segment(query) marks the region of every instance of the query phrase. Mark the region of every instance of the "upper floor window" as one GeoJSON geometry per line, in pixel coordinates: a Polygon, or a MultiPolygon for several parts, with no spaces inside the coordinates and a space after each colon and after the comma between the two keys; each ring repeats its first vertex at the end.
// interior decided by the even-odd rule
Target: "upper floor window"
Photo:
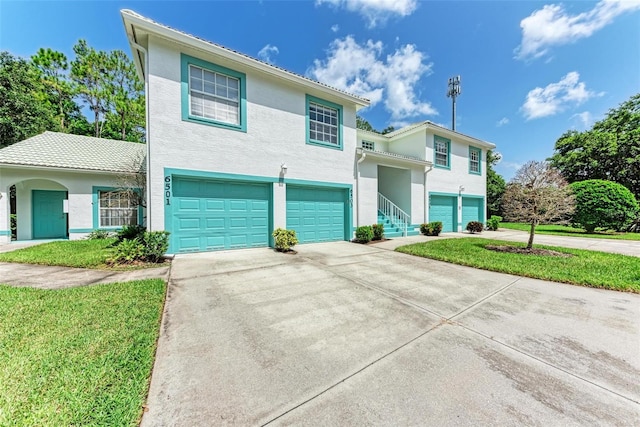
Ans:
{"type": "Polygon", "coordinates": [[[450,168],[450,140],[434,135],[434,165],[437,167],[446,168],[450,168]]]}
{"type": "Polygon", "coordinates": [[[475,147],[469,147],[469,172],[472,174],[476,174],[481,175],[481,150],[475,147]]]}
{"type": "Polygon", "coordinates": [[[363,139],[362,144],[362,148],[369,150],[375,150],[375,146],[374,142],[368,141],[364,141],[363,139]]]}
{"type": "Polygon", "coordinates": [[[307,125],[307,143],[326,146],[338,149],[342,149],[342,106],[307,95],[307,109],[306,113],[307,125]]]}
{"type": "Polygon", "coordinates": [[[217,65],[182,54],[182,110],[183,120],[187,120],[246,131],[245,75],[217,65]]]}

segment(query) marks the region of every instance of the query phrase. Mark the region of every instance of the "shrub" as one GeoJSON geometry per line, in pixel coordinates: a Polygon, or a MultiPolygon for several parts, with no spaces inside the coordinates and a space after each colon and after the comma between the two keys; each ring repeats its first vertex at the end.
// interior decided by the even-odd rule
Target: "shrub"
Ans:
{"type": "Polygon", "coordinates": [[[384,228],[383,224],[373,224],[372,227],[373,235],[373,239],[371,239],[375,241],[384,239],[384,228]]]}
{"type": "Polygon", "coordinates": [[[124,225],[121,230],[118,231],[117,234],[118,243],[127,240],[131,240],[139,238],[146,230],[144,226],[138,225],[124,225]]]}
{"type": "Polygon", "coordinates": [[[298,244],[298,241],[295,230],[290,230],[278,228],[271,233],[275,240],[275,246],[276,250],[283,252],[290,251],[292,247],[298,244]]]}
{"type": "Polygon", "coordinates": [[[374,236],[373,227],[371,226],[359,226],[361,227],[357,227],[355,234],[356,240],[360,243],[366,243],[370,242],[373,238],[374,236]]]}
{"type": "Polygon", "coordinates": [[[439,221],[434,221],[436,222],[425,223],[421,224],[420,229],[420,230],[423,235],[430,236],[438,236],[442,230],[443,224],[439,221]]]}
{"type": "Polygon", "coordinates": [[[466,230],[473,234],[474,233],[478,233],[482,232],[484,228],[482,223],[478,221],[471,221],[466,225],[466,230]]]}
{"type": "Polygon", "coordinates": [[[500,223],[503,219],[501,216],[492,215],[488,221],[487,222],[487,229],[493,231],[497,231],[500,223]]]}
{"type": "Polygon", "coordinates": [[[597,228],[611,229],[620,231],[631,224],[638,214],[639,206],[633,194],[623,185],[609,181],[599,180],[587,180],[570,184],[576,198],[576,209],[572,219],[573,224],[582,227],[590,234],[597,228]]]}
{"type": "Polygon", "coordinates": [[[90,240],[103,240],[111,237],[112,233],[106,230],[98,229],[97,229],[88,234],[87,239],[90,240]]]}
{"type": "Polygon", "coordinates": [[[116,248],[114,256],[111,261],[116,264],[129,264],[144,259],[145,249],[142,243],[137,239],[125,239],[118,244],[116,248]]]}
{"type": "Polygon", "coordinates": [[[138,239],[143,246],[143,259],[144,261],[156,263],[160,261],[168,249],[169,243],[168,239],[169,233],[165,231],[154,231],[152,232],[144,232],[138,239]]]}

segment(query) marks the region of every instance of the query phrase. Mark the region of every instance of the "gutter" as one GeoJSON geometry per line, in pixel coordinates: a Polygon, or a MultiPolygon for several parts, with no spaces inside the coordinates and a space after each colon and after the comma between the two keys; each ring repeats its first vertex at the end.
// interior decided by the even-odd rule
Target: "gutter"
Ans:
{"type": "Polygon", "coordinates": [[[358,228],[360,225],[360,213],[359,192],[360,188],[359,187],[359,174],[360,176],[359,165],[366,159],[366,154],[362,148],[357,148],[356,153],[362,156],[357,160],[356,167],[356,205],[357,213],[356,218],[358,228]]]}
{"type": "Polygon", "coordinates": [[[429,164],[431,165],[425,166],[424,175],[424,218],[423,222],[427,224],[428,208],[428,201],[427,180],[427,175],[433,168],[433,164],[429,164]]]}
{"type": "Polygon", "coordinates": [[[147,220],[147,230],[152,231],[154,230],[152,226],[151,203],[151,154],[150,150],[151,134],[150,124],[149,99],[149,57],[147,49],[135,42],[134,35],[130,35],[129,41],[132,47],[143,53],[145,65],[143,70],[145,87],[145,111],[147,156],[146,157],[146,178],[147,220]]]}

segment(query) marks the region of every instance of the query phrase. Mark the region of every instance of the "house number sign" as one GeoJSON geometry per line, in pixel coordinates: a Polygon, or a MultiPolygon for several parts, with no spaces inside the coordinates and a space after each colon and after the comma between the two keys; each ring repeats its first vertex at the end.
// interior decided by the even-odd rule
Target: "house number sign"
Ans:
{"type": "Polygon", "coordinates": [[[164,188],[165,196],[165,203],[166,205],[170,205],[171,191],[171,176],[165,176],[165,184],[164,188]]]}

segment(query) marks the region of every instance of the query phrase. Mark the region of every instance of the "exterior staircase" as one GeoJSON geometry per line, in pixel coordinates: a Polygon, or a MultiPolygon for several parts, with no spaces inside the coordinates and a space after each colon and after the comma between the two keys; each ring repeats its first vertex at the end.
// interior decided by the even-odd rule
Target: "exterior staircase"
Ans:
{"type": "Polygon", "coordinates": [[[396,205],[383,195],[378,192],[378,224],[383,224],[385,237],[389,238],[416,235],[420,233],[415,230],[410,228],[410,217],[396,205]]]}

